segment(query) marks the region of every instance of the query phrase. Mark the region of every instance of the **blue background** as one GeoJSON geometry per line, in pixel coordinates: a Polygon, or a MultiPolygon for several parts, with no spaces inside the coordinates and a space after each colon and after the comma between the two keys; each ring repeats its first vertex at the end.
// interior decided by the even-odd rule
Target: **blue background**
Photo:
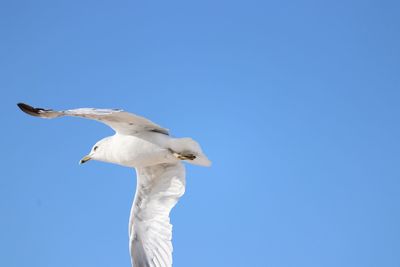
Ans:
{"type": "Polygon", "coordinates": [[[48,121],[26,116],[14,105],[21,101],[34,105],[58,109],[85,107],[121,108],[142,115],[171,130],[175,137],[191,136],[199,142],[213,163],[211,168],[187,166],[187,191],[171,214],[174,231],[174,266],[206,266],[337,267],[400,266],[400,142],[400,91],[400,5],[398,1],[182,1],[57,1],[13,1],[0,2],[0,75],[2,136],[0,140],[2,173],[0,180],[0,266],[64,267],[111,266],[129,266],[128,239],[128,218],[136,183],[134,170],[97,162],[81,166],[77,164],[97,140],[113,132],[97,122],[69,118],[48,121]]]}

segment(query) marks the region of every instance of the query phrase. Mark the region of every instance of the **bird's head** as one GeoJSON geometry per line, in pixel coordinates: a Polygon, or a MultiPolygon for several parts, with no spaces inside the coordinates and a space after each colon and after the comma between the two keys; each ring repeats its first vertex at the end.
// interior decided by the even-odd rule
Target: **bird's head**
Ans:
{"type": "Polygon", "coordinates": [[[82,164],[92,159],[102,161],[107,161],[106,154],[107,149],[108,145],[110,142],[111,141],[109,137],[107,137],[97,142],[92,148],[89,154],[85,156],[80,160],[79,164],[82,164]]]}

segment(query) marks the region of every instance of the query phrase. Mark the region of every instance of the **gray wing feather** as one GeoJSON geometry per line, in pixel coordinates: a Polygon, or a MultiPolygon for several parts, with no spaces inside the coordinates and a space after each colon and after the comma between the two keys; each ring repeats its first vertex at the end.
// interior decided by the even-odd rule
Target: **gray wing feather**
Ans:
{"type": "Polygon", "coordinates": [[[129,227],[130,245],[131,258],[133,266],[138,267],[168,267],[172,266],[172,227],[169,216],[171,210],[185,191],[185,170],[183,164],[179,162],[175,164],[161,164],[148,167],[137,168],[137,185],[135,199],[131,211],[129,227]]]}
{"type": "Polygon", "coordinates": [[[140,116],[117,109],[107,109],[85,108],[57,111],[49,109],[37,108],[31,106],[23,103],[17,103],[18,107],[24,112],[33,116],[50,119],[65,116],[73,116],[96,120],[102,122],[112,128],[118,133],[125,134],[136,134],[145,131],[151,131],[161,133],[168,135],[168,130],[140,116]]]}

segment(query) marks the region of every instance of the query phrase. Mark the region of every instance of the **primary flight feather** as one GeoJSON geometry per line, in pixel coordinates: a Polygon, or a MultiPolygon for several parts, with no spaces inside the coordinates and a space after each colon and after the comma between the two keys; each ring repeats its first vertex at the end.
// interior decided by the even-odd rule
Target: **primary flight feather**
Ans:
{"type": "Polygon", "coordinates": [[[82,158],[81,164],[93,159],[135,168],[137,175],[137,183],[136,192],[130,215],[129,226],[129,244],[132,266],[137,267],[172,267],[172,227],[169,216],[171,210],[185,191],[185,169],[182,161],[204,166],[211,166],[210,162],[202,151],[198,143],[189,138],[171,138],[168,130],[140,116],[117,109],[105,109],[83,108],[60,111],[33,107],[19,102],[18,107],[27,114],[38,117],[50,119],[65,116],[73,116],[96,120],[102,122],[110,127],[115,131],[115,135],[104,138],[95,144],[88,155],[82,158]]]}

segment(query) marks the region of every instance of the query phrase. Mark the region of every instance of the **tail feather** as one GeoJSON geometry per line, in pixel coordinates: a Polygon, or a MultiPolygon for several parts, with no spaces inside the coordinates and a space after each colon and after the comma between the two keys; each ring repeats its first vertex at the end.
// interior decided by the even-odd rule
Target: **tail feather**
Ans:
{"type": "Polygon", "coordinates": [[[193,159],[189,159],[185,160],[186,162],[202,166],[210,166],[211,162],[203,152],[200,146],[197,142],[190,138],[178,138],[176,139],[172,139],[170,145],[171,150],[172,150],[180,154],[188,154],[188,153],[193,155],[196,157],[193,159]]]}

